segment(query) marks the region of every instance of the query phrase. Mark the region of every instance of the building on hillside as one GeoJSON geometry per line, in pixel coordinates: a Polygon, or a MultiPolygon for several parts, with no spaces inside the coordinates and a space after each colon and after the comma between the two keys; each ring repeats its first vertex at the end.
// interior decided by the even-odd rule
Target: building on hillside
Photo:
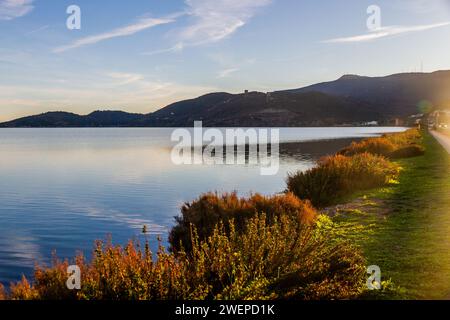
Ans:
{"type": "Polygon", "coordinates": [[[366,122],[362,124],[365,126],[378,126],[379,124],[379,122],[377,121],[369,121],[371,122],[366,122]]]}

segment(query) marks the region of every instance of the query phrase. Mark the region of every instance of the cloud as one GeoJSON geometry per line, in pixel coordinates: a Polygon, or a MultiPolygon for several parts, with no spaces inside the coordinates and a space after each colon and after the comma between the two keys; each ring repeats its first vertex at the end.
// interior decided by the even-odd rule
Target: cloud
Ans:
{"type": "Polygon", "coordinates": [[[34,0],[0,0],[0,20],[11,20],[20,17],[24,16],[32,11],[34,7],[32,4],[34,0]]]}
{"type": "Polygon", "coordinates": [[[90,112],[95,108],[116,109],[125,109],[130,112],[141,112],[145,113],[156,110],[173,102],[190,98],[219,90],[216,87],[165,81],[161,79],[148,78],[144,75],[112,71],[99,74],[94,78],[75,80],[71,78],[71,87],[63,83],[55,82],[43,83],[41,78],[41,85],[29,85],[17,86],[0,84],[0,105],[2,109],[0,120],[5,121],[22,116],[53,110],[61,110],[81,113],[90,112]]]}
{"type": "Polygon", "coordinates": [[[26,36],[31,35],[37,33],[41,31],[43,31],[49,28],[51,26],[47,25],[43,25],[45,26],[42,26],[27,33],[24,35],[28,35],[26,36]]]}
{"type": "Polygon", "coordinates": [[[247,24],[252,17],[256,14],[257,10],[272,3],[272,0],[184,0],[187,7],[185,11],[172,15],[176,18],[183,17],[188,17],[188,25],[182,28],[178,33],[177,44],[168,48],[141,53],[144,55],[155,55],[159,54],[181,52],[184,48],[197,46],[209,43],[217,42],[228,37],[234,33],[240,28],[247,24]]]}
{"type": "Polygon", "coordinates": [[[235,73],[240,71],[251,65],[256,64],[256,59],[252,58],[248,58],[243,60],[242,58],[238,59],[232,54],[228,54],[221,52],[215,52],[217,53],[207,54],[208,58],[214,62],[219,65],[216,78],[221,79],[231,77],[235,73]]]}
{"type": "Polygon", "coordinates": [[[219,72],[218,77],[219,78],[224,78],[228,77],[232,74],[239,71],[239,68],[228,68],[230,69],[226,69],[219,72]]]}
{"type": "Polygon", "coordinates": [[[331,39],[322,42],[326,43],[349,43],[364,42],[371,41],[383,38],[395,36],[410,33],[425,31],[450,25],[450,22],[439,23],[426,25],[412,26],[394,26],[384,27],[366,34],[347,37],[331,39]]]}
{"type": "Polygon", "coordinates": [[[197,44],[216,42],[221,40],[229,36],[248,23],[248,22],[255,14],[259,8],[269,5],[273,1],[269,0],[185,0],[188,7],[187,12],[193,21],[190,25],[183,29],[180,34],[181,41],[197,44]]]}
{"type": "Polygon", "coordinates": [[[137,23],[136,23],[104,33],[87,37],[77,40],[70,44],[65,46],[59,47],[53,50],[54,53],[60,53],[69,50],[97,43],[103,41],[118,37],[123,37],[132,35],[145,30],[159,25],[171,23],[175,21],[173,18],[159,18],[161,19],[152,18],[140,19],[137,23]]]}
{"type": "Polygon", "coordinates": [[[125,73],[116,72],[112,72],[107,74],[108,77],[118,80],[117,86],[118,85],[126,85],[138,82],[144,80],[144,76],[139,74],[125,73]]]}
{"type": "Polygon", "coordinates": [[[149,56],[161,54],[165,53],[169,53],[180,52],[182,51],[184,47],[183,43],[179,43],[169,48],[156,50],[147,52],[143,52],[142,55],[146,55],[149,56]]]}

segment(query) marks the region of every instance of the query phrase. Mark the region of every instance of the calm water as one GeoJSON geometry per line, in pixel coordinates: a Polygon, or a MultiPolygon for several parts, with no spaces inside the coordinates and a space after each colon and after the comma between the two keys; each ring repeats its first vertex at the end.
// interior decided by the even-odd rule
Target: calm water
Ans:
{"type": "Polygon", "coordinates": [[[310,141],[373,136],[383,132],[401,131],[401,128],[300,128],[302,129],[281,129],[281,141],[293,142],[282,146],[280,170],[276,176],[260,176],[259,167],[246,165],[234,166],[174,166],[170,158],[171,145],[170,138],[172,130],[168,129],[0,129],[0,282],[6,283],[17,280],[24,274],[30,275],[36,262],[48,263],[54,249],[59,257],[72,257],[78,249],[89,255],[94,240],[102,239],[111,234],[115,243],[125,243],[128,239],[139,237],[143,224],[149,227],[152,247],[156,247],[155,235],[161,235],[164,241],[182,202],[194,200],[199,194],[209,191],[236,191],[243,195],[255,192],[270,194],[282,191],[287,172],[306,169],[314,165],[316,159],[324,154],[334,152],[349,143],[349,139],[324,142],[292,143],[296,141],[310,141]]]}

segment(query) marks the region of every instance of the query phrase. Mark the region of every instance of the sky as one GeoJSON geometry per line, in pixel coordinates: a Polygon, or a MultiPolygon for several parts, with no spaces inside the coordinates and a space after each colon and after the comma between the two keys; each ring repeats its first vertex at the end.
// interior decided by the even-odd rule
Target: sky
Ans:
{"type": "Polygon", "coordinates": [[[269,91],[301,87],[318,82],[334,80],[345,74],[380,76],[402,72],[450,70],[450,0],[214,0],[130,0],[126,1],[82,0],[0,0],[0,121],[48,111],[64,111],[87,114],[95,110],[119,110],[142,113],[152,112],[176,101],[196,97],[209,92],[222,91],[237,93],[246,90],[269,91]],[[72,4],[80,9],[80,29],[68,29],[67,20],[73,23],[72,12],[66,12],[72,4]],[[375,5],[379,10],[379,16],[369,9],[375,5]]]}

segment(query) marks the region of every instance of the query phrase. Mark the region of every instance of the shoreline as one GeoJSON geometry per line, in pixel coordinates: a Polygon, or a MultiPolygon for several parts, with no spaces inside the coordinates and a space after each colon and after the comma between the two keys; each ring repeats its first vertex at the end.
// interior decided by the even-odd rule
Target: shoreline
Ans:
{"type": "MultiPolygon", "coordinates": [[[[346,197],[338,200],[337,203],[341,203],[345,205],[349,205],[357,196],[362,197],[365,202],[361,206],[357,208],[353,207],[340,207],[338,214],[332,214],[328,213],[325,218],[323,214],[324,210],[320,209],[322,208],[321,202],[318,202],[316,207],[317,208],[317,221],[315,217],[316,213],[316,209],[311,206],[311,202],[309,202],[310,199],[314,205],[315,202],[314,194],[311,194],[312,198],[308,198],[302,197],[298,195],[294,191],[288,192],[287,190],[284,194],[280,194],[272,196],[263,196],[256,194],[252,195],[249,200],[249,198],[240,198],[234,193],[220,195],[216,193],[203,194],[196,200],[190,203],[186,203],[183,207],[181,211],[183,214],[187,214],[189,215],[185,216],[190,219],[190,218],[195,217],[196,213],[201,215],[205,214],[211,218],[207,218],[211,220],[214,216],[215,208],[220,208],[224,205],[224,208],[219,210],[217,213],[223,214],[224,212],[228,212],[231,214],[238,214],[239,218],[239,203],[248,203],[248,205],[244,205],[243,209],[248,207],[246,206],[252,206],[260,202],[262,203],[260,205],[266,206],[269,205],[266,209],[263,210],[264,214],[263,216],[258,216],[260,211],[253,211],[253,209],[250,209],[249,213],[253,212],[253,214],[257,214],[255,222],[252,220],[251,216],[242,216],[242,219],[247,220],[245,219],[250,219],[249,225],[243,224],[241,222],[241,229],[243,226],[245,232],[251,232],[249,231],[245,231],[246,228],[250,228],[251,223],[256,223],[252,228],[268,228],[268,230],[263,232],[262,235],[267,234],[266,232],[270,232],[270,228],[284,228],[281,224],[289,223],[287,224],[289,228],[293,228],[290,232],[291,236],[297,232],[303,232],[304,228],[295,229],[295,223],[304,223],[299,221],[295,222],[296,221],[287,222],[289,221],[281,219],[278,223],[276,219],[271,222],[263,222],[263,224],[259,224],[261,219],[265,219],[265,214],[283,214],[281,215],[289,214],[289,212],[298,212],[292,218],[292,215],[289,219],[296,217],[300,218],[299,214],[302,210],[308,218],[311,224],[311,228],[316,229],[321,233],[320,237],[325,237],[323,243],[327,246],[334,246],[335,240],[338,246],[343,246],[346,248],[344,252],[347,252],[347,254],[350,254],[352,263],[358,263],[354,266],[350,265],[350,269],[357,267],[358,271],[356,274],[353,272],[348,273],[346,276],[350,282],[346,282],[351,286],[347,288],[349,289],[348,293],[343,293],[335,292],[336,296],[334,296],[338,299],[352,298],[351,297],[360,299],[369,293],[365,293],[361,296],[357,297],[357,292],[359,292],[362,278],[359,278],[359,272],[363,272],[362,271],[361,259],[367,258],[367,261],[370,265],[372,262],[372,258],[373,258],[370,254],[371,251],[366,247],[367,245],[367,240],[366,235],[367,237],[367,232],[373,232],[373,227],[378,223],[377,219],[390,219],[389,211],[385,211],[380,215],[380,209],[387,204],[382,201],[375,201],[376,199],[374,197],[374,201],[371,202],[368,195],[372,195],[383,190],[391,190],[396,187],[402,186],[402,182],[404,178],[403,172],[399,182],[393,185],[390,181],[397,175],[397,170],[396,168],[398,164],[408,164],[408,162],[423,161],[423,156],[421,157],[414,158],[402,160],[396,160],[395,163],[391,163],[388,159],[374,154],[362,153],[361,155],[349,156],[344,156],[340,154],[344,151],[347,152],[352,149],[350,148],[355,148],[360,145],[365,147],[369,147],[371,145],[367,143],[370,141],[380,143],[382,140],[385,144],[384,140],[388,140],[384,137],[376,138],[364,139],[360,139],[360,142],[356,142],[354,138],[340,139],[340,146],[335,143],[339,140],[333,139],[331,140],[313,141],[294,143],[288,143],[287,146],[289,148],[303,148],[302,154],[305,153],[304,149],[310,148],[312,154],[314,149],[318,144],[322,146],[318,149],[315,149],[317,152],[320,148],[321,158],[324,154],[323,148],[324,150],[323,143],[328,144],[328,147],[333,150],[328,151],[328,154],[334,154],[334,156],[330,156],[318,163],[318,166],[308,170],[306,173],[313,174],[324,165],[327,165],[327,161],[333,161],[329,163],[334,166],[335,165],[340,165],[339,162],[344,160],[343,164],[347,163],[352,166],[356,165],[356,168],[348,167],[349,171],[346,170],[342,171],[337,171],[326,179],[333,179],[341,174],[348,175],[343,179],[353,179],[356,183],[360,183],[357,188],[368,188],[368,191],[357,191],[347,195],[346,197]],[[383,178],[385,182],[375,180],[375,185],[385,185],[381,188],[377,188],[371,187],[370,188],[371,184],[364,184],[364,179],[375,179],[375,176],[372,177],[372,174],[379,174],[380,172],[379,170],[383,171],[384,170],[388,170],[383,173],[387,175],[383,178]],[[364,212],[360,209],[367,206],[368,207],[375,207],[376,209],[371,212],[364,212]],[[373,167],[367,167],[366,169],[371,169],[367,173],[364,168],[364,163],[367,163],[368,166],[375,166],[373,167]],[[292,210],[287,208],[292,205],[295,207],[294,211],[290,211],[292,210]],[[322,225],[327,226],[324,230],[320,231],[322,225]],[[360,255],[358,248],[360,248],[364,254],[360,255]],[[216,201],[224,204],[221,204],[217,207],[216,201]],[[352,141],[352,145],[349,148],[348,143],[352,141]],[[346,146],[346,149],[342,150],[341,146],[346,146]],[[227,209],[226,209],[228,205],[231,205],[230,209],[227,209]],[[190,214],[188,214],[190,210],[195,210],[190,214]],[[355,219],[355,214],[357,218],[362,218],[361,220],[355,219]],[[353,242],[357,245],[355,247],[350,243],[354,243],[353,242]],[[271,210],[274,210],[275,207],[275,212],[270,213],[271,210]],[[286,213],[282,213],[282,212],[287,209],[286,213]],[[356,170],[353,174],[351,170],[356,170]],[[211,215],[208,210],[212,210],[211,215]],[[203,201],[206,201],[206,203],[202,204],[203,201]],[[346,211],[346,214],[341,214],[346,211]],[[327,233],[332,230],[330,234],[327,233]],[[211,204],[207,204],[211,201],[211,204]],[[271,226],[272,223],[275,225],[271,226]],[[300,212],[296,210],[301,210],[300,212]],[[363,167],[360,165],[363,164],[363,167]],[[220,199],[220,197],[224,197],[220,199]],[[363,171],[360,170],[363,169],[363,171]],[[226,211],[230,210],[232,211],[226,211]],[[291,224],[294,223],[294,225],[291,224]]],[[[197,258],[194,256],[187,255],[181,251],[180,256],[178,256],[177,248],[174,252],[167,252],[163,251],[162,253],[158,254],[157,258],[158,260],[154,261],[158,264],[159,258],[168,259],[174,264],[173,268],[185,268],[182,263],[188,263],[187,266],[191,263],[200,263],[200,261],[195,261],[197,258]],[[189,262],[190,259],[194,259],[194,261],[189,262]],[[188,259],[186,262],[182,259],[188,259]]],[[[116,262],[112,261],[110,262],[117,263],[122,259],[128,259],[127,254],[128,250],[140,250],[139,247],[134,248],[134,243],[130,243],[125,251],[123,251],[122,247],[112,247],[112,244],[105,247],[102,246],[102,250],[106,250],[104,253],[106,258],[109,255],[107,250],[119,250],[117,254],[119,254],[115,259],[120,259],[116,262]]],[[[288,241],[284,244],[287,244],[294,239],[295,241],[299,240],[303,241],[316,241],[315,238],[310,238],[310,240],[301,240],[303,236],[293,237],[289,237],[285,238],[281,233],[275,233],[280,235],[282,239],[275,238],[272,240],[264,239],[256,240],[259,242],[270,241],[264,245],[268,245],[267,250],[273,250],[274,248],[272,243],[271,245],[271,241],[288,241]]],[[[392,289],[393,284],[388,280],[381,283],[383,291],[377,292],[373,297],[372,295],[368,298],[379,298],[384,296],[382,295],[392,294],[392,292],[396,293],[398,292],[392,289]]],[[[202,248],[201,250],[206,250],[206,248],[210,248],[207,250],[216,250],[218,243],[215,243],[215,241],[219,241],[219,239],[211,238],[207,238],[210,240],[204,240],[202,237],[201,241],[201,245],[193,243],[192,245],[196,246],[200,245],[201,246],[194,250],[199,250],[202,248]]],[[[336,257],[333,258],[333,255],[329,256],[330,249],[332,252],[336,250],[331,247],[326,249],[322,253],[318,247],[319,252],[318,250],[317,254],[320,255],[316,258],[323,259],[335,259],[336,257]]],[[[224,230],[220,229],[220,230],[215,229],[221,236],[226,238],[231,237],[228,241],[238,241],[237,244],[241,242],[240,237],[235,238],[229,234],[224,230]]],[[[252,251],[248,251],[248,245],[243,245],[245,246],[238,250],[243,250],[240,254],[251,257],[252,255],[252,251]]],[[[414,131],[404,133],[399,136],[404,137],[403,139],[414,139],[415,135],[414,131]]],[[[57,265],[53,267],[58,269],[41,269],[44,275],[49,272],[50,274],[57,270],[61,270],[57,268],[62,268],[62,265],[57,265]]],[[[82,267],[92,269],[91,273],[92,272],[98,272],[102,270],[95,270],[96,266],[96,262],[92,264],[87,264],[82,267]]],[[[217,254],[220,256],[222,253],[218,252],[214,254],[211,253],[206,255],[213,261],[209,262],[213,265],[217,254]]],[[[179,232],[186,233],[186,226],[181,229],[176,225],[172,227],[171,235],[177,227],[179,232]]],[[[380,240],[376,235],[369,237],[369,243],[374,244],[372,243],[376,242],[380,240]]],[[[200,227],[201,232],[212,232],[211,226],[205,229],[205,227],[200,227]]],[[[327,273],[326,271],[323,275],[326,279],[329,277],[333,278],[334,277],[333,273],[327,273]]],[[[295,250],[302,249],[296,246],[288,245],[291,249],[293,255],[295,250]],[[298,248],[294,250],[293,248],[298,248]]],[[[276,284],[279,281],[276,276],[274,279],[270,280],[270,276],[266,281],[275,281],[276,284]]],[[[19,289],[22,286],[26,286],[26,283],[22,282],[17,284],[19,289]]],[[[395,135],[389,135],[390,139],[400,139],[395,135]]],[[[174,243],[173,239],[169,236],[169,241],[172,247],[174,243]]],[[[389,269],[382,265],[383,272],[388,269],[387,274],[389,274],[389,269]]],[[[339,188],[329,190],[333,192],[341,191],[339,188]]],[[[38,281],[38,286],[44,286],[46,284],[38,281]]],[[[264,265],[267,262],[264,260],[257,260],[264,265]]],[[[313,265],[319,266],[322,264],[316,264],[312,261],[309,263],[313,263],[313,265]]],[[[396,285],[398,284],[395,278],[392,282],[396,285]]],[[[182,222],[181,218],[177,219],[178,224],[182,222]]],[[[138,260],[135,262],[139,264],[144,263],[144,261],[141,262],[138,260]]],[[[288,181],[288,190],[290,190],[291,185],[288,181]]],[[[213,221],[212,226],[219,227],[213,221]]],[[[289,256],[291,254],[289,250],[285,253],[289,256]]],[[[105,279],[105,281],[116,281],[112,279],[105,279]]],[[[201,268],[209,268],[207,264],[201,268]]],[[[291,288],[297,290],[302,290],[300,286],[300,288],[291,288]]],[[[285,263],[291,263],[289,258],[285,263]]],[[[40,277],[42,273],[34,275],[40,277]]],[[[315,295],[315,293],[311,292],[307,294],[315,295]]],[[[188,268],[184,272],[190,272],[188,268]]],[[[209,279],[205,279],[201,281],[209,281],[209,279]]],[[[236,261],[234,263],[241,263],[243,262],[236,261]]],[[[190,277],[191,276],[195,276],[187,274],[186,276],[190,277]]],[[[253,275],[250,274],[246,276],[252,277],[253,275]]],[[[258,233],[257,229],[253,231],[254,232],[258,233]]],[[[296,254],[303,254],[301,251],[296,254]]],[[[140,252],[139,254],[140,259],[142,259],[140,252]]],[[[293,179],[290,175],[288,179],[293,179]]],[[[288,215],[284,217],[288,220],[288,215]]],[[[353,189],[348,189],[348,191],[355,190],[353,189]]],[[[205,221],[201,219],[196,221],[205,221]]],[[[224,220],[223,223],[229,223],[224,220]]],[[[300,173],[300,175],[306,174],[304,173],[300,173]]],[[[314,182],[314,174],[312,177],[314,182]]],[[[335,284],[331,287],[335,288],[335,284]]],[[[95,256],[91,259],[96,259],[95,256]]],[[[349,269],[346,269],[346,274],[349,269]]],[[[34,290],[33,287],[29,290],[34,290]]],[[[345,182],[343,186],[347,185],[345,182]]],[[[312,282],[316,280],[311,279],[312,282]]],[[[338,208],[339,204],[335,207],[338,208]]],[[[340,167],[336,167],[337,170],[340,167]]],[[[145,226],[143,230],[146,230],[145,226]]],[[[245,237],[245,234],[241,235],[245,237]]],[[[96,250],[100,250],[98,247],[96,250]]],[[[89,261],[84,263],[90,263],[89,261]]],[[[161,270],[160,272],[166,272],[161,270]]],[[[278,274],[281,272],[278,270],[278,274]]],[[[209,270],[208,272],[205,274],[209,274],[209,270]]],[[[91,281],[97,281],[92,279],[91,281]]],[[[401,292],[401,289],[397,290],[401,292]]],[[[278,293],[282,295],[282,292],[278,293]]],[[[228,258],[233,260],[231,257],[228,258]]],[[[246,266],[244,264],[242,267],[246,266]]],[[[328,279],[324,281],[329,281],[328,279]]],[[[12,288],[17,288],[16,286],[12,288]]],[[[286,147],[286,144],[283,146],[286,147]]],[[[400,148],[400,145],[397,147],[400,148]]],[[[216,219],[217,217],[213,218],[216,219]]],[[[226,268],[225,266],[222,267],[226,268]]],[[[381,226],[381,224],[378,225],[381,226]]],[[[380,239],[383,240],[383,238],[380,239]]],[[[183,275],[183,273],[180,274],[183,275]]],[[[69,294],[72,295],[72,293],[69,294]]]]}

